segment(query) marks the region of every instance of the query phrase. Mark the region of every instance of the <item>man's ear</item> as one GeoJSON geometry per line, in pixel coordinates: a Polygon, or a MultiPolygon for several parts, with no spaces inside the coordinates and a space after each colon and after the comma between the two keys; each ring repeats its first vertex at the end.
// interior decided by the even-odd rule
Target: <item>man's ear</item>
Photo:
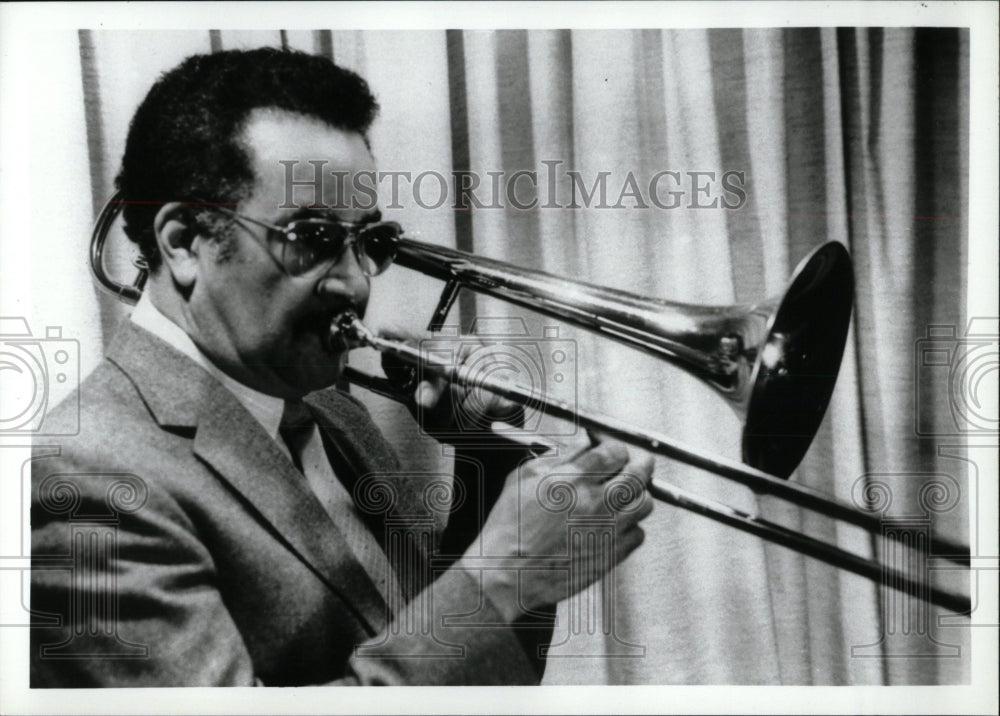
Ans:
{"type": "Polygon", "coordinates": [[[198,241],[198,231],[191,213],[184,203],[173,202],[165,205],[156,213],[153,226],[159,251],[165,265],[178,285],[184,289],[189,289],[193,287],[198,271],[198,253],[202,242],[198,241]]]}

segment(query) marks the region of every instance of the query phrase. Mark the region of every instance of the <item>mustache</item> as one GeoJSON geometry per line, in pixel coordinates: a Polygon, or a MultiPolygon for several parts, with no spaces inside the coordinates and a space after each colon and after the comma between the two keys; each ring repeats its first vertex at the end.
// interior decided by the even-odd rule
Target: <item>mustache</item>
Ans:
{"type": "Polygon", "coordinates": [[[364,317],[366,302],[344,301],[319,307],[305,313],[296,322],[296,328],[298,332],[319,334],[325,349],[332,353],[342,353],[358,346],[353,341],[349,341],[340,329],[339,324],[341,317],[351,312],[359,317],[364,317]]]}
{"type": "Polygon", "coordinates": [[[315,285],[315,295],[316,301],[307,313],[307,320],[319,322],[329,327],[336,318],[347,312],[352,312],[360,317],[364,316],[367,306],[369,297],[367,291],[355,290],[346,290],[342,287],[337,289],[338,282],[332,282],[328,288],[327,279],[323,279],[315,285]]]}

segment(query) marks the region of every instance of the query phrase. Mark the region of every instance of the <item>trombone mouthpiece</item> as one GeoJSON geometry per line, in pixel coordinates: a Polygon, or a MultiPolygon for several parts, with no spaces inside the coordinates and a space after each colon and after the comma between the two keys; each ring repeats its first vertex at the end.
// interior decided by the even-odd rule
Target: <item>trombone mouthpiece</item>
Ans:
{"type": "Polygon", "coordinates": [[[359,342],[355,335],[354,324],[360,322],[354,311],[348,310],[335,317],[331,322],[328,337],[328,348],[333,352],[345,352],[357,346],[359,342]]]}
{"type": "Polygon", "coordinates": [[[328,340],[330,350],[336,352],[345,352],[366,345],[372,345],[370,332],[363,324],[353,310],[347,310],[334,318],[331,323],[328,340]]]}

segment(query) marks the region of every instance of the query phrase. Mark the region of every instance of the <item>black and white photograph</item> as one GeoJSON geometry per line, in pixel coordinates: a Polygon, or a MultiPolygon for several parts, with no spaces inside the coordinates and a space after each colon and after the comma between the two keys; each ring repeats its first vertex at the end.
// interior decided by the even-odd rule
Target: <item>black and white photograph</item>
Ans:
{"type": "Polygon", "coordinates": [[[998,590],[998,5],[993,3],[313,3],[0,4],[0,461],[0,709],[5,713],[997,713],[998,590]]]}

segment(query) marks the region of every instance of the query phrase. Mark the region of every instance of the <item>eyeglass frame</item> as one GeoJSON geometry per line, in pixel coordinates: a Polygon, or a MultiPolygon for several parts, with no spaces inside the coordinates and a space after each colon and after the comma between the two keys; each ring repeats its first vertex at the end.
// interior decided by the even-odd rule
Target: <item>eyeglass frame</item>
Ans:
{"type": "Polygon", "coordinates": [[[392,263],[394,259],[378,272],[372,273],[366,270],[359,254],[360,247],[358,241],[360,232],[368,228],[384,225],[395,226],[399,235],[403,233],[403,227],[396,221],[352,222],[344,220],[314,217],[294,220],[284,227],[252,218],[216,203],[198,202],[201,208],[218,211],[239,222],[243,221],[264,228],[281,235],[283,244],[293,244],[297,239],[288,237],[293,228],[296,223],[335,224],[347,229],[348,235],[337,257],[329,262],[324,261],[299,274],[292,273],[279,258],[275,257],[265,239],[261,242],[259,237],[251,231],[246,232],[258,241],[267,254],[284,273],[292,278],[300,278],[314,273],[323,273],[316,270],[325,264],[324,272],[336,265],[343,259],[348,249],[352,250],[364,275],[370,278],[382,274],[392,263]]]}

